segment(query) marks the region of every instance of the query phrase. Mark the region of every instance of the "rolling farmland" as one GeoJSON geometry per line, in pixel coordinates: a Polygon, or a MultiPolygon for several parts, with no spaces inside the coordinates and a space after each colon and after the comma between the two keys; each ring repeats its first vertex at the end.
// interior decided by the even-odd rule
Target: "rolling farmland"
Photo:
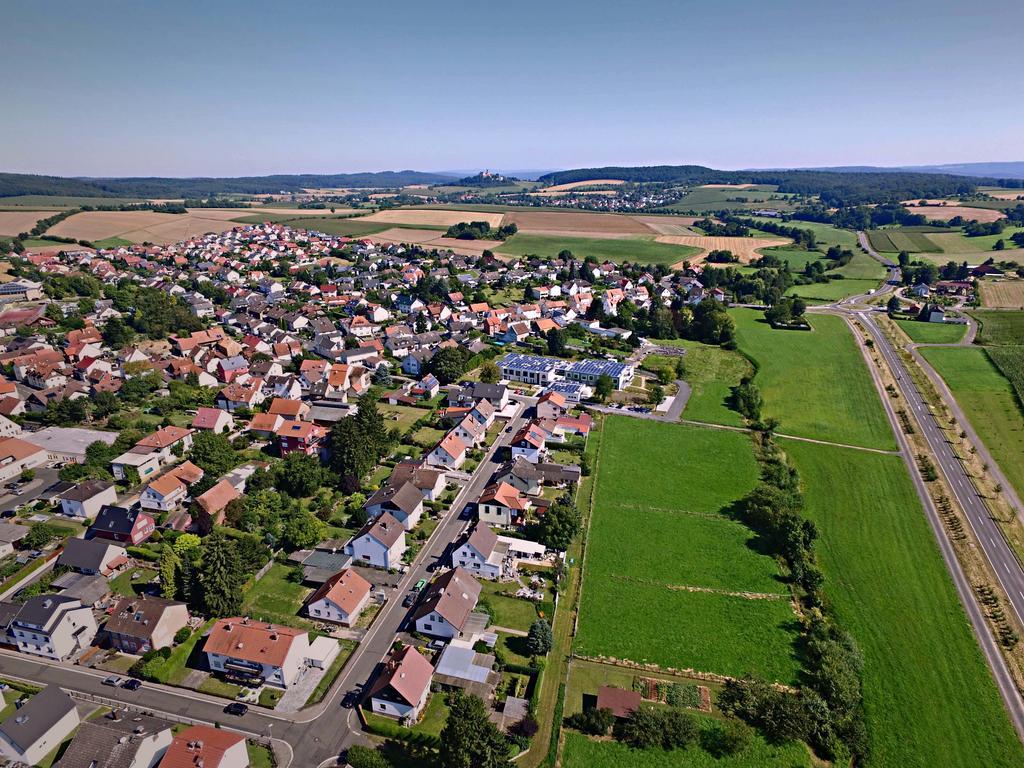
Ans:
{"type": "Polygon", "coordinates": [[[397,208],[399,209],[383,210],[361,218],[366,221],[415,226],[429,225],[447,227],[463,222],[476,221],[485,221],[492,227],[501,226],[504,215],[499,213],[491,213],[475,211],[466,211],[447,209],[442,210],[410,208],[397,208]]]}
{"type": "Polygon", "coordinates": [[[738,257],[741,263],[749,263],[761,257],[760,249],[787,245],[792,242],[789,238],[766,237],[732,237],[681,235],[661,235],[656,238],[658,242],[684,246],[699,249],[699,253],[693,257],[690,261],[698,261],[709,252],[715,250],[728,250],[738,257]]]}
{"type": "Polygon", "coordinates": [[[906,251],[910,253],[937,253],[944,250],[929,238],[926,234],[914,232],[906,232],[891,230],[875,230],[868,233],[868,239],[873,249],[880,252],[895,252],[906,251]]]}
{"type": "Polygon", "coordinates": [[[738,676],[752,671],[778,681],[795,682],[798,666],[793,645],[796,638],[795,617],[774,559],[757,551],[748,529],[725,516],[730,505],[754,487],[758,472],[749,438],[745,434],[612,416],[605,420],[585,564],[578,633],[574,646],[577,653],[652,662],[664,668],[694,669],[738,676]],[[648,533],[658,531],[658,547],[651,548],[648,533]],[[620,632],[621,626],[631,626],[632,632],[620,632]]]}
{"type": "Polygon", "coordinates": [[[52,211],[29,210],[21,211],[6,211],[0,210],[0,236],[13,236],[30,231],[40,219],[53,215],[52,211]]]}
{"type": "Polygon", "coordinates": [[[871,753],[866,766],[960,767],[1021,765],[1024,755],[968,623],[901,457],[779,440],[802,475],[807,514],[820,529],[818,553],[826,578],[825,589],[844,628],[852,634],[864,655],[863,690],[871,753]]]}
{"type": "Polygon", "coordinates": [[[980,329],[976,340],[978,344],[990,345],[1019,345],[1024,344],[1024,311],[995,311],[973,310],[969,313],[980,323],[980,329]]]}
{"type": "Polygon", "coordinates": [[[135,243],[150,242],[164,244],[211,232],[222,232],[238,226],[233,219],[243,213],[238,209],[191,209],[187,214],[173,214],[150,211],[90,211],[77,213],[57,223],[45,233],[49,235],[94,241],[115,237],[135,243]]]}

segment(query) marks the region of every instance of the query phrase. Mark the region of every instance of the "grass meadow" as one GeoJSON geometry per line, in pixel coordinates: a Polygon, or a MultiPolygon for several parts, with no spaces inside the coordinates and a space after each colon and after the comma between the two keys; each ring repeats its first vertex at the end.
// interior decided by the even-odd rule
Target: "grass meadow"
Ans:
{"type": "Polygon", "coordinates": [[[797,296],[811,301],[826,302],[832,302],[852,296],[866,293],[870,290],[878,287],[879,280],[857,279],[844,279],[826,282],[792,286],[786,292],[786,296],[797,296]]]}
{"type": "MultiPolygon", "coordinates": [[[[856,233],[851,230],[842,229],[823,223],[805,221],[793,219],[785,224],[814,232],[817,241],[820,247],[824,246],[825,251],[830,245],[838,245],[844,248],[855,249],[858,243],[856,233]]],[[[753,216],[754,221],[778,223],[778,219],[753,216]]]]}
{"type": "Polygon", "coordinates": [[[1010,766],[1024,764],[1024,750],[1016,737],[958,599],[901,457],[784,440],[779,440],[800,472],[804,488],[806,514],[817,523],[820,534],[817,550],[826,578],[826,592],[843,627],[855,638],[864,656],[863,685],[871,752],[867,766],[972,768],[976,766],[1010,766]]]}
{"type": "Polygon", "coordinates": [[[563,250],[568,250],[578,257],[594,256],[599,259],[607,259],[619,262],[627,261],[640,264],[658,264],[671,265],[700,253],[701,249],[690,246],[683,246],[657,242],[652,239],[626,238],[590,238],[520,233],[510,238],[496,249],[496,253],[513,256],[534,255],[545,257],[555,257],[563,250]]]}
{"type": "MultiPolygon", "coordinates": [[[[737,352],[686,340],[661,340],[660,344],[685,347],[686,351],[684,362],[684,380],[691,386],[691,393],[682,415],[682,419],[733,426],[743,426],[743,417],[728,406],[731,388],[739,383],[743,376],[752,372],[753,368],[747,359],[737,352]]],[[[651,355],[646,360],[653,367],[676,362],[674,358],[651,355]]]]}
{"type": "Polygon", "coordinates": [[[1018,493],[1024,494],[1024,418],[1011,383],[1002,374],[983,349],[974,347],[956,348],[921,348],[922,354],[944,380],[975,430],[1018,493]]]}
{"type": "Polygon", "coordinates": [[[962,340],[968,327],[964,324],[932,323],[913,320],[896,320],[899,327],[909,336],[911,340],[918,343],[939,344],[947,344],[956,343],[962,340]]]}
{"type": "Polygon", "coordinates": [[[783,682],[795,682],[799,667],[795,653],[796,621],[773,559],[758,552],[749,531],[725,516],[730,506],[756,485],[758,470],[748,436],[742,433],[612,416],[606,418],[598,460],[597,489],[588,538],[578,632],[574,647],[578,653],[656,663],[663,668],[692,669],[738,675],[753,672],[783,682]],[[766,593],[776,598],[750,599],[734,594],[741,592],[766,593]]]}
{"type": "Polygon", "coordinates": [[[781,422],[780,431],[798,436],[874,448],[895,449],[896,442],[860,351],[842,318],[828,315],[816,315],[811,318],[812,332],[775,330],[765,323],[761,311],[736,308],[730,312],[736,322],[739,348],[757,362],[759,368],[755,380],[764,397],[763,416],[776,418],[781,422]]]}

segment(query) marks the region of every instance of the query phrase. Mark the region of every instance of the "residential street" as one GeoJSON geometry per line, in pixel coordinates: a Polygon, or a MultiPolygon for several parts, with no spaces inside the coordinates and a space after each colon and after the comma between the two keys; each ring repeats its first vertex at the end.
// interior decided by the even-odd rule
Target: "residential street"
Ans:
{"type": "Polygon", "coordinates": [[[146,683],[136,692],[101,684],[107,673],[80,667],[34,660],[16,652],[0,651],[0,674],[41,684],[55,683],[66,689],[179,719],[220,725],[250,735],[274,738],[280,761],[277,767],[332,765],[342,750],[359,738],[360,726],[355,708],[341,705],[347,694],[358,694],[392,644],[410,609],[401,607],[402,597],[421,578],[429,579],[451,543],[469,526],[470,521],[459,518],[463,508],[481,494],[500,462],[494,457],[523,424],[525,410],[535,404],[535,398],[517,397],[519,404],[507,428],[497,438],[429,539],[355,651],[324,701],[316,707],[291,716],[253,707],[242,718],[223,713],[227,700],[185,689],[146,683]]]}

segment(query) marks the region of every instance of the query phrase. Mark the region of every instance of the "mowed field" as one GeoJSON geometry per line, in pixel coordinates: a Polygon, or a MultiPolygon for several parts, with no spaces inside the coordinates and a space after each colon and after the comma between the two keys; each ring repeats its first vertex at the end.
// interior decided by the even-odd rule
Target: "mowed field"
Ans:
{"type": "Polygon", "coordinates": [[[929,220],[947,221],[958,216],[966,220],[974,220],[984,223],[995,221],[1006,217],[1002,211],[984,208],[954,205],[929,205],[927,206],[907,206],[911,213],[922,215],[929,220]]]}
{"type": "Polygon", "coordinates": [[[863,358],[849,329],[841,318],[829,315],[815,315],[810,318],[813,331],[773,330],[763,319],[763,312],[747,309],[729,311],[736,323],[739,348],[757,362],[758,370],[755,380],[765,399],[764,416],[779,419],[781,432],[803,437],[880,449],[896,449],[896,443],[863,358]]]}
{"type": "Polygon", "coordinates": [[[774,559],[758,551],[752,532],[728,517],[728,509],[757,483],[758,471],[749,437],[742,433],[614,416],[606,418],[597,459],[596,493],[586,550],[578,632],[574,646],[576,653],[654,663],[663,668],[692,669],[739,676],[751,672],[782,682],[795,683],[799,668],[795,653],[796,619],[774,559]]]}
{"type": "Polygon", "coordinates": [[[749,263],[757,259],[762,255],[759,251],[764,248],[784,246],[790,244],[791,240],[787,238],[763,237],[731,237],[680,235],[662,235],[655,238],[659,242],[696,248],[701,250],[693,259],[700,260],[709,252],[716,250],[728,250],[738,257],[741,263],[749,263]]]}
{"type": "MultiPolygon", "coordinates": [[[[687,340],[658,340],[659,345],[684,347],[687,351],[684,360],[684,379],[692,389],[682,415],[682,419],[709,423],[736,426],[744,426],[743,417],[728,405],[732,387],[738,385],[743,377],[753,372],[749,361],[738,352],[687,340]]],[[[674,366],[677,359],[653,354],[646,357],[644,367],[655,370],[669,364],[674,366]]]]}
{"type": "Polygon", "coordinates": [[[693,224],[700,219],[696,217],[678,216],[652,216],[632,216],[635,220],[640,222],[648,227],[658,234],[663,235],[701,235],[700,231],[692,228],[693,224]]]}
{"type": "Polygon", "coordinates": [[[905,251],[917,253],[939,252],[943,249],[929,238],[926,234],[914,232],[905,232],[893,230],[876,230],[868,233],[868,239],[873,249],[882,252],[896,252],[905,251]]]}
{"type": "Polygon", "coordinates": [[[817,550],[826,579],[825,589],[843,628],[854,637],[864,655],[863,688],[870,746],[869,768],[965,768],[1024,765],[1024,750],[1016,737],[958,599],[901,457],[779,440],[801,474],[807,515],[817,524],[820,533],[817,550]]]}
{"type": "Polygon", "coordinates": [[[974,347],[953,348],[933,347],[919,350],[944,380],[975,430],[1002,470],[1019,494],[1024,494],[1024,419],[1013,388],[982,348],[974,347]]]}
{"type": "Polygon", "coordinates": [[[672,265],[694,257],[699,253],[698,249],[688,246],[680,246],[657,242],[652,238],[622,236],[613,238],[577,237],[550,235],[541,235],[519,232],[494,249],[499,255],[512,256],[532,255],[554,257],[565,249],[580,257],[593,256],[600,260],[609,259],[619,263],[626,261],[641,264],[657,264],[672,265]]]}
{"type": "Polygon", "coordinates": [[[391,210],[383,210],[361,218],[365,221],[415,226],[428,225],[448,227],[462,222],[479,221],[485,221],[492,227],[501,226],[504,215],[500,213],[491,213],[476,211],[419,209],[415,208],[400,208],[391,210]]]}
{"type": "Polygon", "coordinates": [[[930,344],[953,344],[962,340],[967,330],[966,324],[941,323],[933,323],[914,320],[896,320],[897,324],[914,342],[930,344]]]}
{"type": "Polygon", "coordinates": [[[509,210],[505,215],[504,224],[515,223],[522,233],[591,237],[602,237],[653,234],[654,230],[631,216],[603,213],[595,213],[579,211],[567,211],[563,212],[524,209],[520,210],[509,210]]]}
{"type": "Polygon", "coordinates": [[[77,213],[51,227],[45,234],[91,241],[97,241],[115,237],[135,243],[150,242],[164,244],[211,232],[222,232],[237,226],[233,219],[245,213],[237,209],[191,209],[187,214],[172,214],[149,211],[93,211],[77,213]]]}
{"type": "Polygon", "coordinates": [[[997,280],[987,279],[980,282],[980,295],[983,307],[1024,309],[1024,280],[1019,279],[1007,280],[1003,279],[997,280]]]}
{"type": "Polygon", "coordinates": [[[53,211],[30,210],[20,211],[0,211],[0,235],[13,236],[29,231],[40,219],[55,215],[53,211]]]}

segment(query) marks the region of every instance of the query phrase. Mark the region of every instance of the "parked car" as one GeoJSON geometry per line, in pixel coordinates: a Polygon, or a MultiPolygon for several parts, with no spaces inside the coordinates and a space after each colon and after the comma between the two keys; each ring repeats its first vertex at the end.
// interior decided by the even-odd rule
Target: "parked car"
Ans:
{"type": "Polygon", "coordinates": [[[225,707],[224,711],[225,713],[237,716],[243,716],[247,713],[249,708],[246,704],[239,702],[232,702],[225,707]]]}
{"type": "Polygon", "coordinates": [[[406,608],[412,607],[416,599],[416,593],[410,593],[403,599],[402,606],[406,608]]]}
{"type": "Polygon", "coordinates": [[[122,684],[122,679],[116,675],[111,675],[107,677],[102,681],[103,685],[114,687],[118,687],[122,684]]]}
{"type": "Polygon", "coordinates": [[[417,581],[413,588],[417,593],[425,587],[427,583],[426,579],[421,579],[417,581]]]}
{"type": "Polygon", "coordinates": [[[138,679],[132,678],[124,682],[121,686],[124,689],[131,691],[137,690],[142,686],[142,682],[138,679]]]}

